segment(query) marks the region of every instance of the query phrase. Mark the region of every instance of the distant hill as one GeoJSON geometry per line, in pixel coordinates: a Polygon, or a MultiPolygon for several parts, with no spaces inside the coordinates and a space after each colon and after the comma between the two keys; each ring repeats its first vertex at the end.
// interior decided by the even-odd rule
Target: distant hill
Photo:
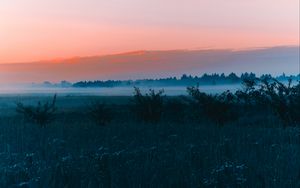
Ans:
{"type": "Polygon", "coordinates": [[[44,61],[28,63],[0,64],[0,83],[25,83],[49,81],[54,82],[58,82],[62,80],[67,80],[73,82],[85,80],[109,80],[107,79],[120,80],[150,78],[155,78],[180,76],[184,73],[194,75],[199,75],[205,73],[223,73],[228,74],[232,72],[238,73],[245,72],[253,72],[257,74],[269,73],[275,75],[279,75],[283,73],[296,75],[299,74],[299,47],[284,47],[279,47],[252,49],[238,51],[230,50],[196,50],[150,51],[138,51],[126,53],[102,56],[84,57],[78,57],[67,59],[58,59],[50,61],[44,61]]]}

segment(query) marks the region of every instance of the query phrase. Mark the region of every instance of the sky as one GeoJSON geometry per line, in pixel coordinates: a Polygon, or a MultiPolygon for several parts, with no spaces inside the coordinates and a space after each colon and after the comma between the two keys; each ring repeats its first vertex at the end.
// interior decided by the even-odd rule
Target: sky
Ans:
{"type": "MultiPolygon", "coordinates": [[[[75,58],[54,61],[29,63],[7,64],[0,64],[0,85],[5,84],[40,83],[46,81],[55,82],[59,82],[63,80],[74,82],[85,80],[119,80],[154,78],[162,78],[174,76],[179,77],[183,74],[194,75],[200,76],[205,73],[223,73],[228,74],[233,72],[239,75],[244,72],[254,72],[259,76],[263,74],[271,74],[275,76],[284,74],[289,75],[295,75],[299,74],[300,67],[299,60],[299,47],[275,47],[271,48],[255,49],[238,51],[226,50],[186,50],[164,51],[143,51],[113,55],[75,58]]],[[[0,92],[4,89],[0,86],[0,92]]]]}
{"type": "Polygon", "coordinates": [[[236,49],[263,47],[299,45],[299,0],[42,0],[0,0],[0,63],[25,62],[82,56],[87,56],[109,54],[139,50],[203,49],[221,49],[225,48],[236,49]]]}

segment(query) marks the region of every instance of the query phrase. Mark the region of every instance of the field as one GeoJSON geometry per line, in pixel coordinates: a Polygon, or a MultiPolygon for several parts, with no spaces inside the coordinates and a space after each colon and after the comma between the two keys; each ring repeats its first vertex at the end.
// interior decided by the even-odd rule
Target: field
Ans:
{"type": "MultiPolygon", "coordinates": [[[[57,110],[54,121],[43,127],[31,122],[27,122],[21,115],[16,113],[16,102],[21,102],[25,105],[52,100],[47,96],[24,96],[1,96],[0,101],[0,187],[28,187],[32,188],[45,187],[62,187],[67,188],[86,187],[90,188],[97,187],[161,187],[165,188],[184,187],[300,187],[300,129],[296,127],[283,127],[279,119],[264,111],[252,111],[223,126],[219,126],[203,117],[195,119],[191,118],[191,111],[187,111],[184,116],[180,113],[172,112],[177,119],[170,118],[166,113],[159,122],[152,123],[140,121],[135,116],[131,109],[132,97],[60,96],[59,94],[56,102],[57,110]],[[104,126],[97,125],[89,115],[89,107],[95,101],[105,102],[108,109],[113,112],[112,120],[104,126]]],[[[167,97],[168,100],[180,97],[167,97]]]]}

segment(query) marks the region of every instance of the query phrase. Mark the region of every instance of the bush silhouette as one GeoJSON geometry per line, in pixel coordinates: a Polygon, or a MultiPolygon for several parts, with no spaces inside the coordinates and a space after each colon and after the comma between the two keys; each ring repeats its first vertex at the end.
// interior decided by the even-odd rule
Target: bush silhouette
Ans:
{"type": "Polygon", "coordinates": [[[236,100],[234,95],[229,91],[223,92],[222,94],[216,95],[211,95],[200,91],[199,86],[195,86],[197,87],[188,87],[187,90],[188,94],[192,97],[192,105],[193,105],[206,117],[217,124],[217,125],[222,126],[226,123],[232,121],[236,119],[236,116],[234,112],[233,107],[235,100],[236,100]]]}
{"type": "Polygon", "coordinates": [[[292,86],[292,80],[290,79],[287,85],[271,77],[264,77],[259,79],[256,78],[251,80],[250,79],[246,79],[242,81],[245,90],[238,90],[235,94],[238,101],[240,105],[249,106],[254,106],[260,108],[268,108],[282,121],[284,126],[294,125],[300,122],[300,84],[292,86]]]}
{"type": "Polygon", "coordinates": [[[291,101],[290,103],[291,115],[292,119],[294,122],[299,124],[300,122],[300,82],[297,82],[299,83],[291,88],[290,101],[291,101]]]}
{"type": "Polygon", "coordinates": [[[250,78],[244,78],[242,81],[243,90],[240,90],[236,91],[235,95],[239,104],[249,106],[254,106],[259,104],[259,103],[263,101],[261,100],[262,96],[260,92],[257,89],[257,82],[260,81],[256,78],[248,77],[250,78]]]}
{"type": "Polygon", "coordinates": [[[264,97],[265,102],[269,105],[275,114],[276,115],[283,121],[284,126],[288,126],[291,124],[295,125],[293,124],[299,123],[300,117],[299,119],[300,114],[299,111],[300,105],[299,96],[300,98],[299,82],[298,85],[292,86],[292,80],[289,80],[288,84],[286,85],[273,78],[271,79],[262,79],[261,82],[260,87],[259,89],[262,94],[264,97]]]}
{"type": "Polygon", "coordinates": [[[27,105],[29,106],[27,106],[20,102],[17,103],[16,112],[24,116],[24,119],[32,123],[38,124],[41,127],[45,127],[45,126],[53,121],[55,116],[55,113],[57,109],[55,105],[56,105],[56,101],[57,95],[55,94],[51,102],[49,101],[43,104],[39,101],[37,105],[38,106],[27,105]]]}
{"type": "Polygon", "coordinates": [[[164,104],[163,95],[164,91],[162,90],[158,90],[160,91],[156,92],[150,88],[149,92],[144,95],[141,92],[139,88],[135,87],[134,86],[134,90],[133,105],[134,103],[133,109],[139,119],[145,122],[156,123],[160,121],[162,117],[163,111],[163,102],[164,104]]]}

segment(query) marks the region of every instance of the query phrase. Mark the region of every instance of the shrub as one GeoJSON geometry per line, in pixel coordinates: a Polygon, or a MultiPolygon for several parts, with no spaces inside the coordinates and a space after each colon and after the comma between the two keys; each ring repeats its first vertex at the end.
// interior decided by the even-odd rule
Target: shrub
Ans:
{"type": "Polygon", "coordinates": [[[291,114],[292,119],[296,122],[294,123],[300,123],[300,82],[298,82],[298,84],[292,87],[291,92],[290,98],[291,102],[290,104],[291,114]]]}
{"type": "Polygon", "coordinates": [[[91,117],[97,124],[97,125],[104,126],[105,126],[112,121],[112,113],[110,108],[108,108],[106,104],[95,101],[89,107],[89,113],[91,117]]]}
{"type": "Polygon", "coordinates": [[[162,90],[158,90],[160,91],[156,92],[150,88],[149,92],[144,95],[141,92],[139,88],[135,87],[134,88],[134,93],[133,102],[134,104],[133,108],[138,118],[145,122],[156,123],[160,121],[163,113],[163,105],[164,99],[163,101],[164,96],[163,95],[164,91],[162,90]]]}
{"type": "Polygon", "coordinates": [[[20,102],[17,103],[16,112],[19,114],[23,115],[25,120],[30,121],[28,122],[34,123],[40,126],[41,127],[45,127],[45,126],[53,121],[55,116],[55,113],[57,109],[55,105],[56,105],[56,101],[57,95],[55,94],[51,102],[49,101],[43,104],[39,101],[37,105],[38,106],[27,105],[29,106],[27,106],[20,102]]]}
{"type": "Polygon", "coordinates": [[[294,125],[300,122],[300,88],[299,84],[292,86],[292,79],[289,80],[288,84],[284,84],[275,79],[271,77],[264,77],[260,79],[251,79],[253,80],[246,79],[242,81],[245,90],[238,90],[235,94],[238,100],[239,104],[246,106],[250,106],[249,105],[261,108],[268,108],[282,121],[284,126],[294,125]]]}
{"type": "Polygon", "coordinates": [[[193,105],[206,117],[217,124],[217,125],[222,126],[227,122],[235,120],[236,118],[235,111],[234,113],[233,106],[235,101],[235,97],[231,92],[227,91],[222,93],[222,94],[217,95],[212,95],[204,93],[199,90],[199,86],[195,86],[197,87],[188,87],[187,90],[188,94],[192,97],[192,105],[193,105]]]}
{"type": "Polygon", "coordinates": [[[242,81],[242,83],[243,89],[235,92],[235,95],[239,104],[249,106],[261,105],[259,104],[263,101],[261,100],[262,96],[261,94],[257,89],[257,84],[259,80],[256,78],[248,77],[250,78],[244,78],[242,81]]]}
{"type": "Polygon", "coordinates": [[[300,122],[300,117],[299,119],[300,114],[299,110],[300,106],[300,101],[299,99],[300,95],[299,82],[298,85],[292,86],[292,80],[289,80],[288,84],[286,85],[282,83],[275,79],[262,79],[261,82],[259,90],[264,97],[265,102],[270,106],[275,115],[277,115],[283,122],[284,126],[289,126],[287,125],[293,124],[293,125],[300,122]]]}

